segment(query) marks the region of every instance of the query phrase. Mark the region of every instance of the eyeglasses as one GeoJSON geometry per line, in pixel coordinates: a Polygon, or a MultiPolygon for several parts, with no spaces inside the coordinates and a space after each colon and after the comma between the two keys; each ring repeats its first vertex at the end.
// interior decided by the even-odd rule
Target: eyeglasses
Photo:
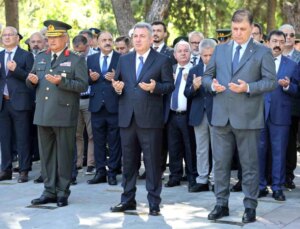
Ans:
{"type": "Polygon", "coordinates": [[[2,34],[2,37],[10,37],[18,35],[13,33],[9,33],[7,34],[2,34]]]}
{"type": "Polygon", "coordinates": [[[252,36],[256,36],[261,34],[258,32],[254,32],[253,31],[252,36]]]}
{"type": "Polygon", "coordinates": [[[295,36],[295,34],[293,33],[285,33],[285,36],[288,37],[289,35],[290,38],[294,38],[295,36]]]}

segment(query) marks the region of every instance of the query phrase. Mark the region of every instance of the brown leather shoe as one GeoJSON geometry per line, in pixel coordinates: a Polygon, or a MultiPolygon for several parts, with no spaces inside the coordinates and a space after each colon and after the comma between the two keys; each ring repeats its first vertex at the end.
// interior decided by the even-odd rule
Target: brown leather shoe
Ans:
{"type": "Polygon", "coordinates": [[[0,174],[0,181],[7,180],[12,180],[12,171],[1,171],[0,174]]]}
{"type": "Polygon", "coordinates": [[[28,182],[29,178],[28,177],[28,171],[23,171],[21,172],[20,172],[18,180],[18,183],[23,183],[28,182]]]}

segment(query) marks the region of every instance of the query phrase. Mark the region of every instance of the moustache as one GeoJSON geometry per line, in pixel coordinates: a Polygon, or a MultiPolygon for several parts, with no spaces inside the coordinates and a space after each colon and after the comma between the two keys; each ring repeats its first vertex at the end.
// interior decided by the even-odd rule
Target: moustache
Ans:
{"type": "Polygon", "coordinates": [[[272,49],[275,51],[281,51],[281,48],[278,46],[277,46],[272,49]]]}
{"type": "Polygon", "coordinates": [[[111,45],[110,44],[106,44],[105,47],[111,47],[111,45]]]}

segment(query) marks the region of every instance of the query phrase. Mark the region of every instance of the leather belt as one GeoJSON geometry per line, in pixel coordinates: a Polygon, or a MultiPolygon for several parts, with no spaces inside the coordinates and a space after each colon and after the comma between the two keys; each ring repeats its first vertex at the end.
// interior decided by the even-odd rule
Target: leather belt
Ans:
{"type": "Polygon", "coordinates": [[[89,99],[91,97],[88,95],[82,95],[81,94],[80,99],[89,99]]]}
{"type": "Polygon", "coordinates": [[[7,95],[3,95],[3,99],[6,100],[10,100],[10,97],[7,95]]]}
{"type": "Polygon", "coordinates": [[[176,115],[185,115],[188,113],[185,111],[175,111],[171,110],[171,114],[172,113],[176,115]]]}

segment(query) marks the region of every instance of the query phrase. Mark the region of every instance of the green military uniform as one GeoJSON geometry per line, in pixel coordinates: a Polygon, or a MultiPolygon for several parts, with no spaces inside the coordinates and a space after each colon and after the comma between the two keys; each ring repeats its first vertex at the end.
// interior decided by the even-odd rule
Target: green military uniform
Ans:
{"type": "MultiPolygon", "coordinates": [[[[60,53],[55,62],[51,68],[51,60],[53,53],[49,50],[39,53],[36,57],[32,72],[38,76],[38,84],[34,85],[27,79],[27,86],[36,88],[36,108],[34,116],[34,122],[38,127],[39,146],[42,169],[42,175],[44,179],[45,189],[43,195],[50,198],[68,197],[70,193],[69,189],[71,177],[75,147],[75,137],[79,106],[80,93],[86,91],[88,86],[88,73],[85,59],[65,49],[60,53]],[[49,82],[45,77],[48,74],[62,76],[61,81],[58,85],[49,82]]],[[[49,25],[50,29],[55,32],[55,23],[52,21],[54,25],[49,25]]]]}

